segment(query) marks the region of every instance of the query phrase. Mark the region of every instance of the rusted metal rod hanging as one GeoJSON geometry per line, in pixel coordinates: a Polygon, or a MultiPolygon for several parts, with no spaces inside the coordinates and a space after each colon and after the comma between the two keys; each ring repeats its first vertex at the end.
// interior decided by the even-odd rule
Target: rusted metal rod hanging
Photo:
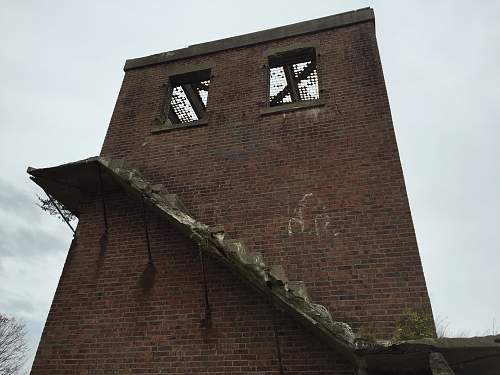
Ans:
{"type": "Polygon", "coordinates": [[[104,220],[105,230],[106,234],[108,231],[108,227],[107,214],[105,202],[104,193],[104,188],[103,184],[102,175],[100,164],[97,164],[98,168],[99,176],[99,184],[100,190],[101,204],[103,212],[104,220]]]}
{"type": "Polygon", "coordinates": [[[101,169],[99,162],[97,165],[98,169],[99,185],[99,190],[103,215],[104,223],[104,231],[101,236],[100,241],[101,248],[101,252],[105,253],[104,252],[106,248],[108,239],[108,222],[107,213],[104,194],[104,188],[101,169]]]}
{"type": "Polygon", "coordinates": [[[284,368],[283,368],[281,351],[279,338],[279,334],[277,321],[275,308],[271,305],[273,320],[273,327],[275,339],[276,348],[277,356],[279,364],[280,371],[280,375],[285,375],[284,368]]]}
{"type": "Polygon", "coordinates": [[[146,239],[148,256],[148,263],[153,266],[153,260],[151,250],[150,240],[149,233],[148,219],[146,207],[145,200],[144,196],[142,196],[142,200],[143,218],[144,230],[146,239]]]}
{"type": "Polygon", "coordinates": [[[59,207],[55,202],[53,198],[46,192],[45,192],[48,198],[52,204],[56,209],[65,222],[71,230],[75,236],[76,233],[75,230],[72,226],[69,221],[63,213],[61,209],[59,207]]]}
{"type": "Polygon", "coordinates": [[[206,274],[204,257],[203,256],[203,252],[202,245],[200,242],[199,247],[199,253],[201,269],[204,291],[205,313],[202,323],[203,326],[208,328],[211,327],[211,309],[209,301],[207,281],[206,274]]]}

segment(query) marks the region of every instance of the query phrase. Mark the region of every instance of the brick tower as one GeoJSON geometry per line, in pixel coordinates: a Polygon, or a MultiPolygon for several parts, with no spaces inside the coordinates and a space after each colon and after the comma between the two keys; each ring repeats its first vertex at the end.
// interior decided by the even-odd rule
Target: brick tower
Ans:
{"type": "Polygon", "coordinates": [[[368,370],[359,350],[369,350],[370,344],[359,340],[359,332],[369,332],[380,340],[392,337],[396,322],[407,309],[432,314],[418,251],[376,42],[373,10],[368,8],[126,61],[125,75],[100,156],[52,168],[28,170],[35,182],[79,217],[78,227],[49,313],[31,374],[351,374],[368,370]]]}

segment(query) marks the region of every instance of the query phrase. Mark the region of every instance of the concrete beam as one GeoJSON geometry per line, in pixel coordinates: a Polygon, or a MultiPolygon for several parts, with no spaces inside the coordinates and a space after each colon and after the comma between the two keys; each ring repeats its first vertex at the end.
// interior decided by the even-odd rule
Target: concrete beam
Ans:
{"type": "Polygon", "coordinates": [[[293,67],[290,65],[286,65],[284,68],[287,84],[289,88],[292,101],[295,102],[299,101],[300,99],[298,87],[294,77],[293,67]]]}
{"type": "Polygon", "coordinates": [[[193,88],[191,84],[184,84],[183,83],[182,88],[186,96],[190,103],[198,118],[199,119],[203,118],[205,115],[205,107],[202,101],[199,97],[195,90],[193,88]]]}

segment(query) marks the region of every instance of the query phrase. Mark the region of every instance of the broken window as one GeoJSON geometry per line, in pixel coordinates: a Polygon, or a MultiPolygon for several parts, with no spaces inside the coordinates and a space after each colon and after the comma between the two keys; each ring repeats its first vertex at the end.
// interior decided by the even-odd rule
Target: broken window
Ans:
{"type": "Polygon", "coordinates": [[[276,54],[268,57],[269,71],[269,105],[274,106],[288,103],[292,103],[319,99],[318,76],[316,66],[316,53],[314,48],[304,48],[276,54]]]}
{"type": "Polygon", "coordinates": [[[210,69],[173,76],[170,77],[170,86],[171,90],[168,111],[168,118],[172,124],[176,124],[187,123],[199,120],[205,117],[208,98],[208,92],[210,81],[210,69]]]}

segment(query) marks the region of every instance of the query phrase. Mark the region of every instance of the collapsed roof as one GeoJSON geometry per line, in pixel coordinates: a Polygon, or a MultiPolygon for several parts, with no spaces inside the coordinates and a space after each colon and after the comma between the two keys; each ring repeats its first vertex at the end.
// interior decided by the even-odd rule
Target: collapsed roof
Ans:
{"type": "Polygon", "coordinates": [[[482,337],[411,340],[398,343],[375,343],[356,336],[348,324],[334,320],[327,308],[313,302],[307,292],[303,281],[289,281],[281,265],[267,266],[261,253],[252,253],[240,240],[230,238],[222,227],[206,225],[194,219],[176,194],[170,194],[162,184],[152,184],[146,181],[138,170],[126,166],[124,162],[102,157],[93,157],[87,159],[55,167],[39,169],[27,168],[32,180],[78,217],[80,213],[80,203],[86,198],[99,195],[102,189],[106,191],[124,191],[130,198],[143,201],[146,207],[160,216],[186,236],[205,253],[222,263],[239,278],[252,287],[277,308],[286,312],[320,339],[334,351],[350,361],[361,373],[394,374],[450,374],[496,375],[500,366],[500,335],[482,337]]]}

